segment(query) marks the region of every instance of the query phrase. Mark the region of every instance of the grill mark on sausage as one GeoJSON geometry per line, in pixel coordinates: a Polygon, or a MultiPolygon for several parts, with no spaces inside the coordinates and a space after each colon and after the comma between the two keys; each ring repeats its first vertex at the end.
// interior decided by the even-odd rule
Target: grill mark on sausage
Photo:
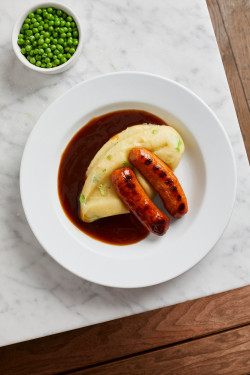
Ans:
{"type": "Polygon", "coordinates": [[[183,211],[185,208],[185,204],[183,203],[181,203],[179,207],[179,211],[183,211]]]}

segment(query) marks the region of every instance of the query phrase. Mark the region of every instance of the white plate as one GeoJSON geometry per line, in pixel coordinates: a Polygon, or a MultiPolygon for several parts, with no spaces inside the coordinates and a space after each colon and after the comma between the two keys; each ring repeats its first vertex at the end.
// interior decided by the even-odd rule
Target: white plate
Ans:
{"type": "Polygon", "coordinates": [[[53,258],[68,270],[81,277],[100,284],[116,287],[141,287],[161,283],[179,275],[193,266],[205,256],[218,240],[225,228],[231,213],[236,193],[236,167],[231,146],[223,126],[209,107],[192,92],[173,81],[150,74],[134,72],[122,72],[105,75],[80,83],[62,96],[48,108],[38,121],[27,142],[22,159],[20,178],[21,195],[24,209],[31,228],[41,244],[53,258]],[[189,205],[189,212],[185,217],[173,222],[165,236],[161,237],[150,235],[144,240],[132,245],[120,246],[109,245],[93,239],[79,230],[71,223],[62,210],[57,191],[57,176],[61,155],[70,140],[77,131],[92,118],[109,112],[124,109],[144,109],[162,118],[177,129],[183,138],[186,150],[178,167],[176,173],[186,193],[189,205]]]}

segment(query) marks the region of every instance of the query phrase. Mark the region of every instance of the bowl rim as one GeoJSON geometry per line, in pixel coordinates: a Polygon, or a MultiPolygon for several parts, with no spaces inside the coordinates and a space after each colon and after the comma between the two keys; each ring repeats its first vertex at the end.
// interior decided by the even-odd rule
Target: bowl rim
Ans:
{"type": "Polygon", "coordinates": [[[40,3],[34,4],[25,11],[20,14],[17,19],[14,25],[12,32],[12,46],[15,54],[19,60],[21,62],[27,67],[31,69],[40,73],[46,73],[44,74],[53,73],[58,73],[62,71],[67,69],[80,55],[83,43],[82,38],[82,29],[80,21],[78,17],[74,11],[69,7],[61,2],[55,1],[45,1],[40,3]],[[17,43],[19,33],[22,25],[25,19],[29,13],[34,11],[39,8],[45,8],[50,6],[62,10],[66,12],[73,17],[78,29],[79,37],[79,43],[77,47],[76,51],[68,61],[56,67],[48,68],[42,68],[32,64],[21,54],[21,49],[17,43]]]}

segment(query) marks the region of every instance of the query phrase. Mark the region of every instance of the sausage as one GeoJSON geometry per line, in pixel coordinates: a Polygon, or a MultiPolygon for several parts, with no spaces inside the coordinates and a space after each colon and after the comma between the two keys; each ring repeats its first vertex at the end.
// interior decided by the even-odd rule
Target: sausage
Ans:
{"type": "Polygon", "coordinates": [[[129,159],[132,164],[141,172],[159,194],[168,212],[175,218],[179,218],[186,214],[188,210],[188,206],[186,197],[184,192],[177,178],[171,169],[160,159],[155,155],[149,151],[143,148],[133,148],[129,155],[129,159]]]}
{"type": "Polygon", "coordinates": [[[141,186],[136,178],[134,172],[129,168],[125,167],[125,168],[116,169],[111,175],[111,181],[114,188],[116,192],[122,201],[128,208],[133,215],[142,223],[147,230],[157,235],[163,235],[168,229],[170,220],[166,215],[157,208],[147,195],[141,186]]]}

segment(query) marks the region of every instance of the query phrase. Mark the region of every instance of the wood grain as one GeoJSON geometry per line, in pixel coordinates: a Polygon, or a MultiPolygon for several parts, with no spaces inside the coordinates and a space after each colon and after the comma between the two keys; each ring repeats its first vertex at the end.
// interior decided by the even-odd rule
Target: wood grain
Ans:
{"type": "MultiPolygon", "coordinates": [[[[239,41],[234,43],[235,47],[232,51],[230,40],[228,34],[232,33],[230,29],[230,23],[226,17],[227,13],[225,9],[227,9],[227,5],[233,3],[229,0],[207,0],[207,4],[221,55],[228,81],[232,97],[235,107],[243,138],[245,145],[249,161],[250,161],[250,115],[248,103],[245,94],[245,89],[241,80],[236,62],[236,55],[239,61],[239,48],[236,43],[240,46],[248,43],[247,38],[240,40],[241,38],[236,29],[234,39],[239,41]],[[224,9],[224,18],[224,20],[220,11],[220,7],[224,9]],[[227,23],[228,29],[224,28],[227,23]]],[[[233,22],[235,23],[245,22],[243,20],[239,20],[238,13],[234,12],[234,17],[238,18],[233,22]]],[[[245,2],[241,0],[233,1],[234,4],[238,3],[237,10],[245,2]]],[[[241,64],[245,66],[249,64],[249,56],[247,61],[241,64]]],[[[246,13],[246,8],[242,10],[246,13]]],[[[245,80],[246,86],[248,80],[245,80]]],[[[247,49],[246,45],[243,49],[247,49]]],[[[244,25],[244,30],[247,28],[244,25]]],[[[248,69],[248,75],[250,70],[248,69]]]]}
{"type": "Polygon", "coordinates": [[[226,1],[218,0],[218,2],[220,9],[230,42],[231,47],[233,51],[235,59],[241,80],[242,81],[246,97],[250,104],[250,0],[228,0],[226,1]]]}
{"type": "Polygon", "coordinates": [[[167,375],[238,375],[250,373],[250,325],[223,333],[222,333],[172,347],[159,350],[153,352],[122,360],[118,362],[108,364],[90,369],[75,372],[76,375],[158,375],[162,374],[167,375]]]}
{"type": "Polygon", "coordinates": [[[123,357],[129,355],[133,355],[167,345],[172,345],[185,340],[193,339],[221,331],[244,325],[250,322],[250,286],[175,305],[120,319],[39,339],[29,341],[0,348],[1,375],[18,374],[52,374],[70,370],[74,368],[80,368],[123,357]]]}

